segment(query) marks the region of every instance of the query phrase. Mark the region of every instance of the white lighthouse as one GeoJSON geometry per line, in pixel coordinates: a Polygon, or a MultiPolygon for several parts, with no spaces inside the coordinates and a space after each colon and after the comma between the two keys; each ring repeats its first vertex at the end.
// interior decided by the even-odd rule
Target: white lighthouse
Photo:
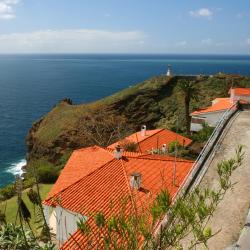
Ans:
{"type": "Polygon", "coordinates": [[[168,67],[167,71],[166,76],[170,76],[168,77],[172,76],[172,69],[171,65],[168,65],[168,67]]]}

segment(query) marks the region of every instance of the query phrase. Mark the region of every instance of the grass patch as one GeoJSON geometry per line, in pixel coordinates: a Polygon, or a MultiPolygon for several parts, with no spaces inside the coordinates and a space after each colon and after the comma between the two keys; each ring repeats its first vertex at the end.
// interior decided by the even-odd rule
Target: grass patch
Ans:
{"type": "MultiPolygon", "coordinates": [[[[17,216],[17,196],[15,196],[5,201],[0,204],[0,210],[3,211],[6,205],[6,221],[10,223],[15,223],[15,222],[17,218],[17,224],[19,224],[19,219],[17,216]]],[[[35,222],[34,224],[35,218],[33,210],[34,209],[33,205],[29,200],[27,193],[29,189],[27,189],[23,191],[23,193],[22,198],[25,203],[31,214],[31,218],[30,223],[32,228],[35,229],[36,227],[35,222]]],[[[40,191],[42,200],[45,199],[53,184],[40,184],[40,191]]]]}

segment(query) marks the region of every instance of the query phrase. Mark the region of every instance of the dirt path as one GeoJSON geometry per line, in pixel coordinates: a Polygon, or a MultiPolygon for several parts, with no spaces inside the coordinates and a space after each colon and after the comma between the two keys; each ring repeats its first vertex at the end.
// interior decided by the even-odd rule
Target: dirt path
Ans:
{"type": "Polygon", "coordinates": [[[217,152],[211,164],[200,185],[205,186],[215,187],[217,182],[216,164],[223,159],[227,159],[234,155],[235,150],[239,144],[245,145],[245,156],[243,165],[234,172],[232,176],[232,181],[237,183],[233,191],[228,192],[218,207],[213,217],[210,222],[210,224],[214,232],[221,229],[221,232],[209,241],[209,249],[216,250],[224,249],[237,241],[241,229],[242,229],[250,204],[250,111],[243,111],[239,115],[233,123],[217,152]]]}

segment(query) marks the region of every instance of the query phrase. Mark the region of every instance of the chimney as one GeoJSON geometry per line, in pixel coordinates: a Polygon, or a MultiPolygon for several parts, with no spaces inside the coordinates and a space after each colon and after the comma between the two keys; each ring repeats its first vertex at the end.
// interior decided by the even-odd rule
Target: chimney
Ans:
{"type": "Polygon", "coordinates": [[[164,144],[162,146],[162,153],[165,154],[167,153],[167,146],[168,145],[164,144]]]}
{"type": "Polygon", "coordinates": [[[141,182],[142,178],[141,174],[137,172],[133,172],[130,176],[130,185],[132,189],[136,189],[138,190],[141,186],[141,182]]]}
{"type": "Polygon", "coordinates": [[[119,160],[120,159],[122,158],[123,150],[121,146],[119,145],[118,144],[115,148],[114,153],[114,157],[119,160]]]}
{"type": "Polygon", "coordinates": [[[146,125],[142,125],[141,128],[141,136],[144,136],[142,137],[146,136],[146,125]]]}

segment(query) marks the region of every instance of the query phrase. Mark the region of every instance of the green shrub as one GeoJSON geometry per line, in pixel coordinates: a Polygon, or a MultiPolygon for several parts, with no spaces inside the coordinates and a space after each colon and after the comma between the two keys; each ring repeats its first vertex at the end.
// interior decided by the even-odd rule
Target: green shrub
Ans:
{"type": "Polygon", "coordinates": [[[203,127],[202,129],[192,136],[192,139],[195,141],[199,142],[203,142],[207,141],[213,132],[214,128],[209,126],[207,123],[203,123],[202,127],[203,127]]]}
{"type": "Polygon", "coordinates": [[[57,168],[53,166],[44,165],[44,166],[39,167],[37,170],[38,182],[41,183],[49,184],[51,183],[55,183],[59,175],[59,172],[57,168]]]}
{"type": "Polygon", "coordinates": [[[54,183],[57,179],[59,175],[59,167],[57,167],[49,162],[44,158],[43,159],[35,160],[29,162],[27,169],[27,178],[32,179],[34,179],[34,174],[36,175],[39,183],[43,183],[48,184],[54,183]]]}
{"type": "Polygon", "coordinates": [[[16,192],[15,187],[15,185],[14,184],[10,184],[0,189],[0,200],[5,200],[10,198],[14,196],[16,192]]]}
{"type": "Polygon", "coordinates": [[[28,179],[24,179],[23,184],[23,189],[26,189],[32,187],[34,184],[34,178],[26,178],[28,179]]]}
{"type": "Polygon", "coordinates": [[[170,142],[168,151],[169,151],[170,154],[175,152],[175,147],[177,147],[177,149],[181,148],[182,147],[178,141],[174,141],[170,142]]]}
{"type": "Polygon", "coordinates": [[[58,164],[60,168],[63,168],[67,162],[70,157],[72,153],[72,149],[71,151],[70,149],[66,151],[60,159],[60,160],[59,164],[58,164]]]}
{"type": "MultiPolygon", "coordinates": [[[[0,189],[0,201],[2,201],[12,198],[16,193],[16,191],[15,184],[10,184],[0,189]]],[[[23,181],[23,189],[25,189],[29,188],[33,186],[34,180],[32,178],[28,178],[23,181]]]]}

